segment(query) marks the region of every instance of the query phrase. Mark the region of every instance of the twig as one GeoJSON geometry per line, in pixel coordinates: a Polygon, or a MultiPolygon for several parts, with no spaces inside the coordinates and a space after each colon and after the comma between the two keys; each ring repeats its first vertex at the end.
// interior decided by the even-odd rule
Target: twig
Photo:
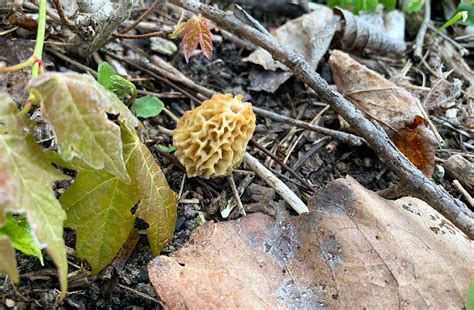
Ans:
{"type": "Polygon", "coordinates": [[[91,74],[93,77],[97,78],[97,72],[89,67],[75,60],[74,60],[67,56],[55,50],[50,48],[51,49],[47,49],[47,52],[53,54],[54,56],[59,58],[86,72],[91,74]]]}
{"type": "Polygon", "coordinates": [[[4,36],[12,32],[16,31],[19,27],[20,26],[16,26],[12,28],[4,31],[0,32],[0,36],[4,36]]]}
{"type": "Polygon", "coordinates": [[[158,31],[159,32],[154,32],[143,34],[130,35],[118,33],[112,35],[116,38],[123,39],[145,39],[155,37],[168,38],[169,33],[168,32],[158,31]]]}
{"type": "Polygon", "coordinates": [[[284,163],[284,162],[258,143],[254,140],[250,140],[257,148],[268,156],[272,158],[273,160],[287,171],[300,182],[309,190],[313,193],[315,191],[313,187],[303,178],[291,168],[284,163]]]}
{"type": "Polygon", "coordinates": [[[158,80],[167,84],[174,89],[178,90],[189,98],[200,104],[201,100],[197,98],[185,90],[167,79],[163,78],[154,72],[135,63],[123,57],[120,57],[106,50],[103,50],[104,53],[112,57],[113,58],[123,62],[132,67],[145,73],[158,80]]]}
{"type": "Polygon", "coordinates": [[[154,54],[151,58],[151,62],[141,62],[146,68],[158,73],[171,80],[182,84],[186,87],[195,91],[199,94],[203,95],[206,99],[216,93],[215,91],[200,85],[196,83],[178,70],[169,63],[154,54]]]}
{"type": "MultiPolygon", "coordinates": [[[[430,90],[422,103],[418,100],[415,101],[417,106],[426,122],[433,133],[438,143],[438,146],[443,146],[444,142],[443,139],[439,133],[437,129],[431,120],[428,114],[425,109],[427,101],[432,94],[432,93],[436,88],[445,78],[441,79],[440,78],[430,90]]],[[[447,77],[450,73],[449,72],[446,76],[447,79],[447,77]]]]}
{"type": "Polygon", "coordinates": [[[246,216],[246,213],[241,201],[239,193],[232,174],[228,174],[227,178],[230,184],[234,198],[235,201],[238,207],[239,213],[243,215],[244,216],[246,216]]]}
{"type": "Polygon", "coordinates": [[[66,15],[62,6],[60,2],[60,0],[53,0],[54,5],[62,23],[69,28],[73,28],[75,27],[75,23],[69,19],[66,15]]]}
{"type": "Polygon", "coordinates": [[[315,154],[315,152],[319,150],[330,138],[326,136],[314,142],[310,150],[305,153],[292,167],[293,170],[298,170],[305,161],[315,154]]]}
{"type": "Polygon", "coordinates": [[[254,106],[253,111],[258,115],[263,117],[267,117],[277,121],[285,123],[308,130],[324,134],[335,138],[341,141],[349,144],[355,146],[359,146],[363,144],[363,139],[357,136],[339,131],[334,130],[319,126],[308,123],[303,121],[297,120],[263,109],[254,106]]]}
{"type": "Polygon", "coordinates": [[[311,88],[340,115],[346,120],[349,124],[366,142],[387,165],[399,176],[401,181],[412,195],[425,201],[455,224],[471,238],[474,238],[474,214],[467,206],[458,199],[454,198],[443,188],[424,176],[397,148],[380,126],[376,123],[372,123],[341,94],[330,86],[301,56],[281,46],[275,38],[264,34],[252,27],[243,23],[234,16],[232,12],[224,12],[216,8],[192,0],[170,0],[188,10],[201,14],[223,28],[234,33],[240,37],[248,40],[268,51],[274,59],[282,63],[292,70],[296,77],[305,83],[311,88]]]}
{"type": "Polygon", "coordinates": [[[249,168],[253,171],[278,193],[298,214],[307,213],[309,212],[308,208],[294,192],[286,185],[272,173],[255,158],[246,152],[244,155],[244,161],[249,168]]]}
{"type": "Polygon", "coordinates": [[[156,303],[159,304],[161,304],[160,300],[157,299],[146,294],[129,287],[128,287],[124,285],[119,283],[118,286],[119,287],[129,291],[143,298],[156,303]]]}
{"type": "Polygon", "coordinates": [[[464,187],[462,186],[458,180],[453,180],[453,184],[461,193],[464,196],[471,206],[472,207],[474,207],[474,200],[464,187]]]}
{"type": "Polygon", "coordinates": [[[414,52],[414,57],[418,59],[421,59],[423,55],[423,49],[424,41],[429,22],[430,22],[431,16],[431,0],[426,0],[424,6],[424,16],[423,20],[416,37],[414,52]]]}
{"type": "MultiPolygon", "coordinates": [[[[133,29],[142,21],[157,7],[160,2],[160,0],[156,0],[141,16],[130,25],[125,28],[118,33],[121,35],[123,35],[127,33],[131,30],[133,29]]],[[[114,36],[118,35],[116,34],[112,35],[114,36]]]]}
{"type": "MultiPolygon", "coordinates": [[[[450,43],[456,48],[458,49],[461,55],[461,56],[465,56],[469,54],[469,51],[460,44],[454,40],[443,32],[440,32],[437,34],[450,43]]],[[[428,24],[428,28],[433,31],[436,31],[437,29],[436,27],[430,24],[428,24]]]]}

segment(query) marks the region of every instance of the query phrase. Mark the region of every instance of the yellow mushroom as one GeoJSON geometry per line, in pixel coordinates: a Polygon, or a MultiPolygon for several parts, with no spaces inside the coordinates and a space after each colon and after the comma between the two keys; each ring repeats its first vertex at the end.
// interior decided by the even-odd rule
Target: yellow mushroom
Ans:
{"type": "Polygon", "coordinates": [[[198,107],[185,113],[178,122],[176,128],[173,132],[173,142],[176,149],[175,154],[186,170],[188,177],[200,176],[206,178],[229,175],[233,169],[239,166],[242,162],[246,147],[254,132],[256,121],[255,115],[252,110],[252,104],[248,102],[242,102],[243,95],[238,95],[234,97],[230,94],[214,94],[211,99],[205,101],[198,107]]]}

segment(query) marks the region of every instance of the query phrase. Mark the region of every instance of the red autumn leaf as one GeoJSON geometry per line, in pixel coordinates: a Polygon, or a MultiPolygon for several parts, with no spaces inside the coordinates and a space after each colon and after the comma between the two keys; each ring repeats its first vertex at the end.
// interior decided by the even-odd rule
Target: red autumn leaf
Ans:
{"type": "Polygon", "coordinates": [[[186,61],[187,63],[189,61],[189,57],[191,54],[197,47],[198,43],[204,55],[209,59],[211,59],[212,49],[213,49],[212,40],[212,35],[210,31],[208,23],[206,19],[200,15],[196,15],[198,16],[194,16],[186,22],[181,26],[178,25],[173,35],[182,35],[182,40],[180,45],[183,50],[186,61]]]}
{"type": "Polygon", "coordinates": [[[425,176],[430,177],[433,173],[435,162],[435,157],[436,143],[427,138],[425,133],[424,135],[422,130],[429,130],[423,126],[419,126],[414,129],[406,128],[398,130],[398,134],[393,135],[392,139],[397,147],[416,167],[422,171],[425,176]]]}

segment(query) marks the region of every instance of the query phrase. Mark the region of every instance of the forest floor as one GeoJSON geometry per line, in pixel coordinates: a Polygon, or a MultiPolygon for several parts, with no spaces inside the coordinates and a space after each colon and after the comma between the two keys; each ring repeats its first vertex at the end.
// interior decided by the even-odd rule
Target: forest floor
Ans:
{"type": "MultiPolygon", "coordinates": [[[[178,117],[198,104],[193,98],[196,92],[176,82],[177,88],[153,78],[145,72],[120,61],[121,58],[149,57],[159,55],[195,83],[221,93],[246,94],[245,100],[251,101],[253,105],[297,120],[301,120],[339,131],[344,130],[338,115],[301,82],[292,77],[273,92],[255,91],[255,80],[264,70],[259,66],[243,60],[252,52],[215,31],[212,59],[208,60],[201,52],[194,53],[188,63],[179,51],[167,56],[153,51],[151,40],[115,40],[98,51],[95,56],[86,59],[67,53],[59,57],[47,44],[44,62],[46,71],[72,71],[84,73],[86,68],[96,72],[98,59],[108,61],[137,86],[138,91],[156,94],[165,104],[166,108],[178,117]]],[[[46,258],[44,267],[36,259],[17,252],[16,256],[21,278],[20,284],[15,285],[4,277],[0,277],[0,308],[31,309],[43,308],[92,309],[161,309],[160,298],[156,293],[148,275],[147,266],[153,258],[145,234],[140,233],[144,223],[137,223],[139,240],[130,256],[119,270],[109,268],[95,277],[87,276],[87,263],[69,254],[69,292],[64,300],[58,304],[58,283],[54,264],[46,258]]],[[[351,176],[365,188],[375,192],[389,188],[399,180],[396,174],[378,159],[377,155],[366,145],[352,146],[325,135],[257,116],[257,126],[247,151],[258,159],[306,202],[314,193],[276,162],[260,151],[256,144],[264,147],[289,166],[317,191],[336,179],[351,176]]],[[[226,178],[205,179],[187,178],[173,155],[162,151],[158,145],[172,146],[172,139],[159,128],[175,129],[175,121],[163,112],[158,117],[144,120],[150,148],[164,172],[171,188],[182,196],[177,211],[176,230],[172,240],[163,251],[161,255],[171,255],[186,245],[192,232],[204,222],[218,222],[231,220],[239,215],[236,208],[226,219],[221,212],[233,197],[231,188],[226,178]]],[[[412,61],[414,68],[405,77],[415,86],[413,94],[423,101],[437,82],[428,62],[439,56],[433,50],[423,62],[414,59],[411,47],[417,33],[407,32],[407,52],[401,56],[382,56],[370,51],[350,51],[357,59],[389,79],[394,77],[412,61]]],[[[233,172],[236,184],[247,183],[241,200],[247,213],[261,212],[275,216],[274,209],[286,203],[259,177],[250,178],[246,166],[233,172]]],[[[461,111],[456,124],[452,120],[434,123],[446,144],[436,150],[435,165],[442,165],[452,154],[461,154],[470,160],[474,159],[472,143],[472,128],[468,128],[465,118],[461,111]]],[[[250,3],[243,4],[244,8],[268,29],[273,29],[305,13],[303,7],[286,1],[274,1],[279,4],[265,10],[250,3]]],[[[12,33],[0,37],[0,56],[12,62],[27,58],[34,46],[34,33],[12,33]]],[[[27,75],[16,74],[0,79],[0,88],[19,98],[27,81],[27,75]]],[[[163,9],[160,13],[151,14],[145,22],[175,25],[179,16],[163,9]]],[[[317,71],[329,84],[334,84],[329,62],[331,47],[320,60],[317,71]]],[[[454,196],[469,204],[468,200],[452,185],[451,178],[442,178],[439,182],[454,196]]],[[[456,103],[451,108],[462,105],[472,108],[471,101],[473,97],[465,91],[459,98],[451,100],[456,103]]],[[[431,112],[430,117],[446,120],[446,109],[444,105],[431,112]]],[[[72,250],[75,244],[74,232],[66,229],[66,245],[72,250]]],[[[455,69],[449,80],[456,76],[466,87],[470,82],[455,69]]],[[[136,9],[130,20],[136,19],[143,10],[136,9]]],[[[471,65],[473,59],[467,54],[462,60],[471,65]]],[[[58,195],[68,183],[57,185],[58,195]]],[[[224,10],[228,6],[220,1],[218,6],[224,10]]]]}

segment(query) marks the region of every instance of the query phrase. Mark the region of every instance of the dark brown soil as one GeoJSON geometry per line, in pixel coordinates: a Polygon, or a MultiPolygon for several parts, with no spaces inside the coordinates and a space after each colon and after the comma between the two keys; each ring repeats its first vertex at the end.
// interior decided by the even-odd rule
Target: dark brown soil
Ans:
{"type": "MultiPolygon", "coordinates": [[[[89,283],[84,282],[85,276],[78,275],[79,281],[70,286],[69,295],[61,302],[57,302],[58,286],[53,263],[46,258],[44,267],[35,259],[17,252],[17,259],[21,277],[20,284],[16,287],[4,277],[0,277],[0,310],[13,303],[17,309],[61,308],[72,309],[157,309],[161,307],[154,299],[158,299],[148,278],[147,264],[153,258],[147,244],[146,237],[142,235],[126,265],[118,274],[104,273],[89,283]],[[114,279],[118,284],[110,292],[107,287],[114,279]]],[[[299,115],[302,120],[310,121],[324,108],[316,96],[308,91],[303,84],[293,79],[287,82],[274,94],[248,91],[249,83],[248,77],[254,66],[241,60],[250,53],[224,39],[217,44],[211,62],[201,55],[192,56],[188,64],[180,54],[168,60],[187,76],[197,83],[222,92],[247,93],[254,105],[295,118],[299,115]]],[[[313,143],[323,136],[307,132],[296,145],[287,162],[291,167],[303,158],[308,157],[296,171],[317,188],[337,178],[350,175],[367,188],[375,191],[386,188],[398,179],[377,157],[369,148],[347,146],[329,137],[315,151],[313,143]]],[[[225,179],[199,181],[192,179],[186,181],[184,190],[189,192],[186,198],[198,198],[200,204],[179,204],[175,236],[171,242],[162,253],[168,255],[185,245],[193,229],[198,226],[196,219],[199,213],[208,210],[217,193],[231,197],[230,187],[225,179]]],[[[281,143],[291,130],[291,126],[258,117],[258,125],[253,139],[269,149],[275,147],[275,154],[281,158],[285,157],[288,143],[281,143]]],[[[248,4],[250,12],[269,27],[278,25],[290,18],[302,14],[303,10],[297,6],[287,3],[288,7],[275,13],[265,12],[248,4]]],[[[153,150],[164,170],[171,187],[178,193],[184,173],[153,146],[153,150]]],[[[170,138],[153,129],[157,124],[172,129],[175,124],[164,115],[158,119],[146,123],[151,138],[164,144],[170,144],[170,138]]],[[[189,99],[163,99],[168,108],[179,116],[191,107],[189,99]]],[[[329,110],[323,114],[319,125],[339,130],[340,126],[336,113],[329,110]]],[[[296,191],[307,198],[309,194],[295,184],[294,178],[274,163],[271,167],[278,173],[291,180],[286,182],[296,191]]],[[[47,70],[78,70],[67,63],[50,55],[55,65],[47,70]]],[[[158,82],[146,83],[147,88],[156,92],[171,91],[169,87],[158,82]]],[[[86,267],[84,262],[69,256],[70,272],[78,271],[77,266],[86,267]]],[[[267,158],[250,143],[248,151],[264,162],[267,158]]],[[[330,81],[330,73],[324,60],[317,70],[330,81]]],[[[74,248],[74,234],[70,230],[66,234],[67,246],[74,248]]],[[[250,194],[243,194],[244,206],[255,202],[250,194]]],[[[223,220],[217,213],[213,215],[208,213],[204,216],[209,220],[223,220]]],[[[146,76],[142,73],[128,68],[132,76],[146,76]]],[[[266,187],[267,185],[257,177],[252,182],[266,187]]],[[[235,177],[238,185],[244,177],[237,173],[235,177]]],[[[77,59],[83,63],[94,66],[91,60],[77,59]]],[[[147,51],[148,45],[140,42],[142,50],[147,51]]],[[[294,137],[299,136],[303,131],[297,131],[294,137]]],[[[145,84],[137,86],[142,89],[145,84]]],[[[281,200],[277,195],[275,201],[281,200]]]]}

